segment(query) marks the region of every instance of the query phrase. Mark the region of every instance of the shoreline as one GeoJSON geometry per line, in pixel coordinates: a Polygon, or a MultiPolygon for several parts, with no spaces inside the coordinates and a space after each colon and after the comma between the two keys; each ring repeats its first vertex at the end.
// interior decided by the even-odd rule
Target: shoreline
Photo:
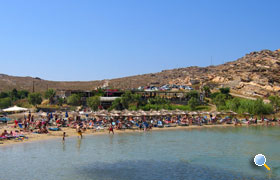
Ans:
{"type": "MultiPolygon", "coordinates": [[[[66,139],[70,137],[78,136],[76,129],[71,128],[67,127],[63,127],[61,131],[51,131],[50,130],[48,134],[40,134],[28,133],[24,134],[29,138],[21,141],[17,140],[8,140],[0,141],[1,142],[0,147],[4,147],[12,145],[19,144],[29,143],[48,140],[61,138],[62,139],[63,132],[66,132],[66,139]]],[[[260,126],[264,124],[253,125],[247,126],[248,125],[236,126],[233,124],[221,124],[215,125],[217,124],[213,125],[209,125],[197,126],[198,125],[186,126],[167,127],[161,128],[152,128],[152,130],[147,131],[159,131],[174,130],[193,129],[214,128],[218,127],[222,128],[233,127],[241,127],[260,126]]],[[[100,131],[94,131],[90,129],[89,129],[85,131],[87,132],[83,132],[83,136],[105,135],[105,134],[109,135],[109,133],[107,129],[100,131]]],[[[143,132],[145,131],[137,129],[133,130],[128,129],[124,130],[114,130],[115,135],[127,133],[143,132]]],[[[8,128],[1,128],[3,129],[7,129],[8,131],[13,130],[14,132],[15,128],[10,128],[6,127],[8,128]]]]}

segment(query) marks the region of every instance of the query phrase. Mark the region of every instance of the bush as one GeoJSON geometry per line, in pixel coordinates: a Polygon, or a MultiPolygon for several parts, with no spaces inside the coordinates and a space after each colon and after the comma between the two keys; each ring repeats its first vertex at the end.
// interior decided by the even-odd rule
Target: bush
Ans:
{"type": "Polygon", "coordinates": [[[54,98],[56,94],[56,91],[53,89],[49,89],[44,93],[44,97],[50,101],[50,104],[53,104],[54,98]]]}
{"type": "Polygon", "coordinates": [[[271,114],[273,111],[273,106],[270,104],[265,104],[262,99],[252,100],[246,99],[234,98],[230,100],[226,100],[226,106],[218,106],[218,109],[221,110],[231,110],[240,114],[247,113],[251,114],[252,115],[256,115],[271,114]]]}
{"type": "Polygon", "coordinates": [[[187,93],[186,97],[187,99],[191,99],[192,97],[198,99],[199,99],[200,95],[199,94],[196,90],[191,90],[191,91],[187,93]]]}
{"type": "Polygon", "coordinates": [[[25,99],[20,99],[14,102],[13,104],[14,104],[18,106],[28,108],[32,108],[32,106],[29,102],[27,98],[25,99]]]}
{"type": "Polygon", "coordinates": [[[57,99],[57,103],[60,107],[61,106],[65,103],[65,99],[64,99],[60,97],[57,99]]]}
{"type": "Polygon", "coordinates": [[[227,98],[225,94],[220,93],[217,95],[216,96],[213,100],[213,102],[217,107],[221,106],[225,106],[226,104],[226,102],[227,98]]]}
{"type": "Polygon", "coordinates": [[[4,98],[9,97],[9,94],[6,92],[1,92],[0,94],[0,98],[4,98]]]}
{"type": "Polygon", "coordinates": [[[123,107],[121,102],[121,98],[119,98],[115,99],[112,103],[111,108],[110,106],[109,110],[115,109],[116,110],[123,110],[123,107]]]}
{"type": "Polygon", "coordinates": [[[41,94],[37,92],[38,93],[30,93],[28,96],[28,100],[30,104],[35,105],[41,104],[42,100],[42,98],[41,94]]]}
{"type": "Polygon", "coordinates": [[[203,86],[203,91],[206,97],[210,97],[211,93],[211,91],[209,86],[203,86]]]}
{"type": "Polygon", "coordinates": [[[17,95],[19,99],[24,99],[28,97],[29,93],[27,90],[19,90],[17,94],[17,95]]]}
{"type": "Polygon", "coordinates": [[[156,105],[165,104],[169,104],[170,102],[168,100],[161,98],[157,96],[158,97],[152,98],[151,97],[148,101],[148,103],[156,105]]]}
{"type": "Polygon", "coordinates": [[[278,111],[280,107],[280,97],[278,96],[271,96],[269,97],[270,103],[273,107],[276,112],[278,112],[278,111]]]}
{"type": "Polygon", "coordinates": [[[89,106],[92,110],[97,111],[100,104],[100,96],[95,96],[91,97],[87,99],[87,102],[88,108],[89,106]]]}
{"type": "Polygon", "coordinates": [[[80,95],[76,94],[73,94],[67,98],[67,104],[74,106],[77,106],[81,105],[81,99],[80,95]]]}
{"type": "Polygon", "coordinates": [[[227,88],[221,88],[219,89],[222,94],[229,94],[230,92],[230,88],[226,87],[227,88]]]}
{"type": "Polygon", "coordinates": [[[212,93],[210,96],[211,99],[214,99],[218,94],[219,96],[220,92],[214,92],[216,93],[212,93]]]}
{"type": "Polygon", "coordinates": [[[10,97],[4,97],[6,98],[1,98],[0,101],[0,107],[1,109],[8,108],[10,105],[11,107],[12,101],[10,97]]]}
{"type": "Polygon", "coordinates": [[[188,104],[191,110],[195,110],[197,108],[195,107],[199,105],[198,99],[197,101],[197,98],[192,97],[188,102],[188,104]]]}

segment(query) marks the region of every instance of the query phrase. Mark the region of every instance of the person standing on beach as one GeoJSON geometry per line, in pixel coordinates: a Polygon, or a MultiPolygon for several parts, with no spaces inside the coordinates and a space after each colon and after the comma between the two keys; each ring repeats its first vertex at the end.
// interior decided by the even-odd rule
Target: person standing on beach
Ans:
{"type": "Polygon", "coordinates": [[[77,127],[77,131],[78,135],[82,138],[83,136],[82,135],[82,131],[80,126],[78,124],[77,127]]]}
{"type": "Polygon", "coordinates": [[[110,124],[109,129],[109,135],[111,131],[113,135],[114,133],[114,132],[112,124],[110,124]]]}
{"type": "Polygon", "coordinates": [[[66,133],[67,132],[63,132],[63,140],[62,138],[63,142],[65,141],[66,133]]]}

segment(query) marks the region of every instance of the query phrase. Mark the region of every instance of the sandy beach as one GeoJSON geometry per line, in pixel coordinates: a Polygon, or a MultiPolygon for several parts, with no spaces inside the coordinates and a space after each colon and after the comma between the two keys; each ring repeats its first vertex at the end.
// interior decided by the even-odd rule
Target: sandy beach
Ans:
{"type": "MultiPolygon", "coordinates": [[[[18,140],[12,139],[14,140],[8,140],[0,141],[0,147],[3,146],[12,145],[17,144],[34,142],[38,141],[47,140],[58,138],[62,139],[63,135],[63,132],[66,132],[66,139],[69,137],[78,136],[76,129],[71,128],[67,127],[63,127],[65,128],[61,128],[61,131],[51,131],[50,130],[48,134],[39,134],[27,132],[23,134],[28,137],[28,139],[18,140]]],[[[234,125],[232,124],[220,124],[218,125],[207,125],[199,126],[195,125],[189,126],[180,126],[172,127],[158,128],[154,128],[148,131],[161,131],[172,130],[193,129],[214,128],[218,127],[223,128],[230,127],[234,127],[234,125]]],[[[94,130],[89,129],[84,132],[83,131],[83,136],[87,136],[104,135],[106,134],[109,135],[107,129],[98,131],[94,131],[94,130]]],[[[134,129],[136,130],[125,129],[127,130],[114,130],[115,134],[115,135],[120,134],[126,133],[145,132],[142,130],[134,129]]],[[[1,127],[0,128],[0,132],[6,129],[8,132],[18,130],[18,129],[10,127],[11,126],[3,126],[1,127]]]]}

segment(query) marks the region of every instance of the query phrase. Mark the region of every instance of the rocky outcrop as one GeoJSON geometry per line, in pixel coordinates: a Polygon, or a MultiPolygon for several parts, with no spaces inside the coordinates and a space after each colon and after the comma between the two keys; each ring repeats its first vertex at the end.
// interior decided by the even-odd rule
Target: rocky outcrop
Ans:
{"type": "Polygon", "coordinates": [[[39,78],[23,77],[17,77],[0,74],[0,90],[9,90],[13,88],[32,90],[32,86],[34,81],[36,91],[45,91],[48,86],[48,88],[63,89],[70,89],[91,90],[99,87],[108,86],[123,89],[136,88],[140,86],[145,86],[157,84],[158,87],[165,84],[198,85],[203,85],[208,84],[212,87],[219,86],[226,86],[230,87],[241,94],[253,96],[267,96],[271,94],[280,94],[280,49],[276,50],[277,51],[264,50],[257,52],[252,52],[237,60],[216,66],[200,67],[193,66],[191,67],[168,70],[164,70],[161,72],[134,76],[100,81],[78,82],[64,82],[46,81],[39,78]]]}

